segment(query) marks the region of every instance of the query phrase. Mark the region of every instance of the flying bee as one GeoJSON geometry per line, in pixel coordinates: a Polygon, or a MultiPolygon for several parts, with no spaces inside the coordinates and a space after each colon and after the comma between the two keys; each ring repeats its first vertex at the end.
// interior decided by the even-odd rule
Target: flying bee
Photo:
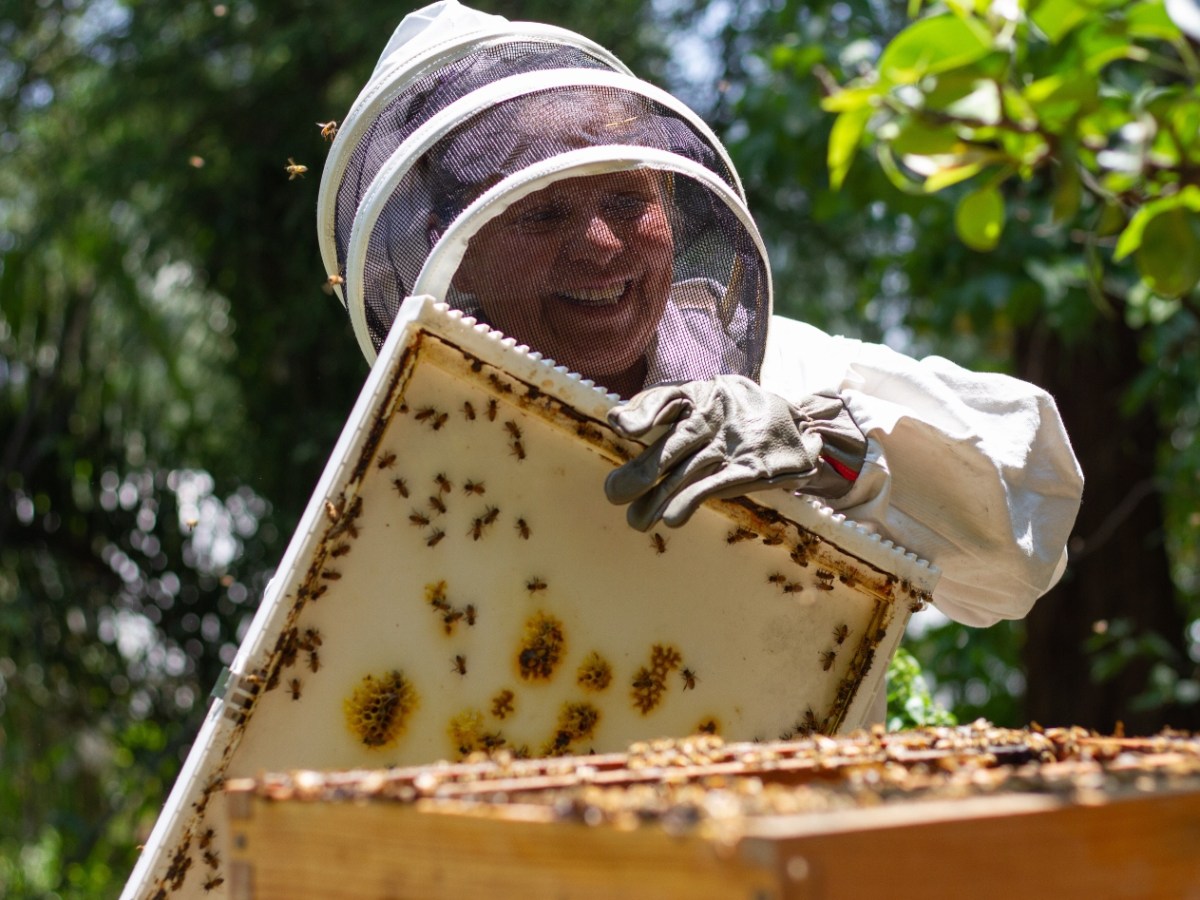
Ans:
{"type": "Polygon", "coordinates": [[[494,422],[497,416],[498,408],[498,402],[495,398],[491,398],[488,402],[486,412],[489,421],[494,422]]]}
{"type": "Polygon", "coordinates": [[[474,421],[476,417],[476,413],[473,404],[469,401],[464,401],[462,409],[465,418],[469,421],[474,421]]]}
{"type": "Polygon", "coordinates": [[[520,538],[524,540],[529,540],[531,533],[529,525],[524,518],[518,518],[515,524],[516,529],[520,538]]]}
{"type": "Polygon", "coordinates": [[[699,676],[691,669],[686,666],[680,673],[684,682],[684,686],[683,690],[687,690],[694,689],[699,676]]]}
{"type": "Polygon", "coordinates": [[[443,539],[445,535],[444,531],[437,529],[427,538],[426,543],[428,547],[434,547],[443,539]]]}
{"type": "Polygon", "coordinates": [[[392,451],[387,451],[379,457],[377,461],[377,465],[380,470],[390,468],[395,464],[396,458],[396,453],[392,451]]]}
{"type": "Polygon", "coordinates": [[[803,586],[801,584],[794,582],[787,582],[782,587],[783,593],[788,594],[798,593],[803,590],[803,586]]]}
{"type": "Polygon", "coordinates": [[[301,680],[297,678],[292,678],[289,683],[289,691],[293,701],[298,701],[301,697],[301,692],[302,684],[301,680]]]}
{"type": "Polygon", "coordinates": [[[826,650],[819,653],[823,671],[828,671],[832,668],[837,657],[837,651],[831,650],[826,650]]]}
{"type": "Polygon", "coordinates": [[[316,124],[320,131],[320,136],[327,141],[332,141],[337,133],[339,123],[335,120],[331,120],[327,122],[317,122],[316,124]]]}
{"type": "Polygon", "coordinates": [[[443,473],[439,473],[435,476],[435,480],[441,493],[450,493],[452,490],[452,484],[443,473]]]}
{"type": "Polygon", "coordinates": [[[661,555],[665,553],[667,546],[667,541],[658,531],[651,534],[651,543],[657,555],[661,555]]]}
{"type": "Polygon", "coordinates": [[[769,583],[776,585],[781,585],[785,584],[787,580],[785,576],[781,573],[776,572],[769,575],[767,579],[769,583]]]}
{"type": "Polygon", "coordinates": [[[437,495],[429,496],[429,505],[432,510],[439,514],[445,514],[446,510],[446,506],[441,497],[437,495]]]}
{"type": "Polygon", "coordinates": [[[289,176],[289,181],[294,180],[298,177],[302,178],[308,170],[307,166],[295,162],[293,158],[289,157],[288,164],[285,169],[289,176]]]}
{"type": "Polygon", "coordinates": [[[531,594],[547,589],[547,584],[538,577],[534,577],[525,584],[527,589],[531,594]]]}
{"type": "Polygon", "coordinates": [[[493,506],[486,507],[484,516],[482,518],[483,525],[491,525],[496,519],[499,513],[498,508],[493,506]]]}
{"type": "Polygon", "coordinates": [[[474,626],[476,621],[477,613],[474,604],[468,604],[465,608],[464,612],[466,620],[468,626],[474,626]]]}
{"type": "Polygon", "coordinates": [[[841,624],[836,626],[833,633],[836,643],[840,645],[844,643],[849,634],[850,630],[848,624],[841,624]]]}
{"type": "Polygon", "coordinates": [[[321,288],[326,294],[331,295],[334,293],[334,288],[342,286],[345,280],[340,274],[332,274],[327,277],[321,288]]]}
{"type": "Polygon", "coordinates": [[[309,667],[314,674],[318,672],[320,667],[320,662],[319,655],[316,649],[314,649],[309,651],[309,660],[308,658],[309,667]]]}
{"type": "Polygon", "coordinates": [[[424,527],[430,524],[429,518],[419,512],[413,511],[409,517],[409,521],[414,525],[418,527],[424,527]]]}
{"type": "Polygon", "coordinates": [[[417,421],[426,421],[438,414],[437,411],[434,407],[423,407],[414,414],[414,419],[417,421]]]}
{"type": "Polygon", "coordinates": [[[483,495],[486,490],[484,483],[482,481],[478,482],[469,479],[463,486],[463,492],[468,495],[483,495]]]}
{"type": "Polygon", "coordinates": [[[513,421],[509,420],[504,423],[504,426],[513,439],[519,441],[522,437],[522,432],[519,426],[513,421]]]}
{"type": "Polygon", "coordinates": [[[409,498],[409,491],[405,479],[399,477],[392,480],[393,486],[402,498],[409,498]]]}
{"type": "Polygon", "coordinates": [[[449,413],[439,413],[431,424],[431,428],[435,431],[440,430],[445,424],[449,417],[449,413]]]}
{"type": "Polygon", "coordinates": [[[459,654],[454,657],[454,664],[453,671],[457,672],[460,676],[465,676],[466,672],[466,660],[464,655],[459,654]]]}
{"type": "Polygon", "coordinates": [[[521,441],[513,440],[511,447],[511,452],[519,461],[523,461],[526,456],[525,450],[521,441]]]}

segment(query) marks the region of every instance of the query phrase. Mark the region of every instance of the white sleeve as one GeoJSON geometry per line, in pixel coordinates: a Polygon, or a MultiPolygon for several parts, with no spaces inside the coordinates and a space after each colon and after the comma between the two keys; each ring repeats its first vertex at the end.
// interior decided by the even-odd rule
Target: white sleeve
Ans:
{"type": "Polygon", "coordinates": [[[934,593],[934,603],[955,620],[978,627],[1025,615],[1037,599],[1057,582],[1065,565],[1067,542],[1079,505],[1084,480],[1051,395],[1031,384],[996,373],[973,373],[937,356],[916,360],[883,346],[829,335],[802,323],[774,316],[762,376],[762,386],[791,399],[824,389],[838,392],[869,441],[866,462],[851,492],[830,505],[940,567],[943,574],[934,593]]]}

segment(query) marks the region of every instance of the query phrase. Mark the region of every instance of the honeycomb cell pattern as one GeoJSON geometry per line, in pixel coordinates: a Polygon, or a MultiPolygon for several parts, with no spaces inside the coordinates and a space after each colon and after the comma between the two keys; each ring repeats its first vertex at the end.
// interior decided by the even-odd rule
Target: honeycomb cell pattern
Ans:
{"type": "Polygon", "coordinates": [[[411,683],[400,670],[394,670],[381,676],[366,675],[343,704],[347,727],[365,746],[373,748],[386,748],[396,743],[403,734],[411,716],[418,706],[419,696],[411,683]]]}
{"type": "Polygon", "coordinates": [[[517,658],[518,668],[521,676],[525,681],[544,680],[549,679],[565,653],[565,636],[562,622],[554,616],[539,610],[527,620],[523,637],[517,658]]]}

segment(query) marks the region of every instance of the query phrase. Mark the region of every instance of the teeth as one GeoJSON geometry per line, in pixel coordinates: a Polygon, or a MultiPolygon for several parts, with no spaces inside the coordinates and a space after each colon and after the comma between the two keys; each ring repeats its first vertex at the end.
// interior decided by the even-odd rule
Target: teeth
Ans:
{"type": "Polygon", "coordinates": [[[628,287],[628,281],[608,287],[599,289],[589,289],[581,288],[560,294],[567,300],[587,305],[606,305],[614,303],[624,295],[628,287]]]}

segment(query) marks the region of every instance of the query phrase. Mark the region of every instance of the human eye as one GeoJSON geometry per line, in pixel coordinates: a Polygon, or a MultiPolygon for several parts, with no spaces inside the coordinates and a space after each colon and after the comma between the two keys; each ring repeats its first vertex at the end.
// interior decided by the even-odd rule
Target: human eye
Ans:
{"type": "Polygon", "coordinates": [[[549,230],[557,226],[567,218],[569,212],[563,204],[556,202],[548,202],[523,210],[514,218],[513,223],[517,229],[526,232],[537,232],[549,230]]]}
{"type": "Polygon", "coordinates": [[[623,192],[618,194],[613,194],[606,198],[603,207],[606,214],[618,220],[632,221],[641,217],[653,201],[651,197],[637,192],[623,192]]]}

